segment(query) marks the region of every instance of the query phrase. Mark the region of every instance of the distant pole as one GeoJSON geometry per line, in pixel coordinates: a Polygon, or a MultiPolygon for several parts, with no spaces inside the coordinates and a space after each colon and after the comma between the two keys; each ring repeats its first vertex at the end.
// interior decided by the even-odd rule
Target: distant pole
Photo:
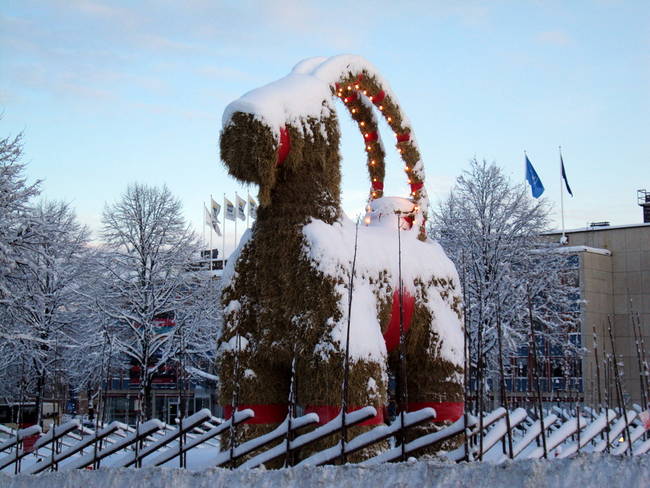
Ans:
{"type": "Polygon", "coordinates": [[[222,260],[222,269],[226,268],[225,267],[226,253],[225,243],[226,235],[227,208],[226,205],[226,197],[224,192],[223,207],[224,212],[223,217],[223,224],[222,245],[223,249],[222,260]]]}
{"type": "Polygon", "coordinates": [[[251,194],[247,193],[247,202],[248,208],[246,216],[246,227],[249,228],[250,216],[250,195],[251,194]]]}
{"type": "MultiPolygon", "coordinates": [[[[604,378],[604,392],[605,398],[606,420],[606,427],[605,431],[607,444],[606,451],[608,454],[610,451],[610,441],[611,443],[610,433],[609,416],[608,418],[611,403],[610,402],[611,395],[610,394],[610,372],[608,356],[605,350],[605,347],[603,343],[603,356],[604,378]]],[[[604,324],[601,324],[602,330],[602,335],[604,338],[604,324]]]]}
{"type": "Polygon", "coordinates": [[[599,363],[598,350],[597,337],[595,325],[593,325],[593,345],[596,367],[596,376],[597,390],[598,406],[600,410],[602,407],[601,382],[600,377],[600,367],[599,363]]]}
{"type": "MultiPolygon", "coordinates": [[[[597,396],[598,412],[600,413],[603,409],[601,388],[600,365],[598,351],[597,334],[595,325],[592,325],[593,333],[593,343],[594,357],[596,373],[596,388],[597,396]]],[[[608,426],[609,419],[608,415],[608,411],[609,410],[605,409],[605,418],[608,426]]],[[[604,440],[604,434],[602,430],[600,436],[604,440]]],[[[593,396],[593,387],[592,389],[592,398],[593,396]]]]}
{"type": "Polygon", "coordinates": [[[642,333],[639,322],[639,328],[637,333],[637,325],[635,321],[635,316],[632,310],[633,301],[630,295],[629,287],[626,292],[628,297],[628,320],[633,330],[637,356],[639,373],[641,401],[642,408],[647,409],[647,394],[646,385],[644,379],[644,363],[641,346],[642,337],[642,333]]]}
{"type": "MultiPolygon", "coordinates": [[[[581,411],[580,404],[577,400],[575,405],[576,411],[577,428],[576,430],[577,436],[577,452],[580,453],[581,439],[581,430],[580,419],[581,411]]],[[[579,392],[577,390],[576,392],[576,396],[577,398],[579,392]]]]}
{"type": "MultiPolygon", "coordinates": [[[[643,371],[643,363],[641,353],[639,335],[637,332],[635,321],[630,307],[628,310],[628,316],[629,322],[633,331],[637,357],[639,373],[640,389],[641,399],[643,408],[645,409],[647,404],[646,392],[645,387],[643,371]]],[[[629,289],[628,292],[629,295],[629,289]]]]}
{"type": "Polygon", "coordinates": [[[205,245],[205,235],[206,217],[205,213],[206,211],[206,206],[204,201],[203,203],[203,214],[204,212],[202,231],[202,245],[205,245]]]}
{"type": "Polygon", "coordinates": [[[507,429],[508,451],[509,458],[513,459],[513,454],[512,433],[508,400],[505,383],[503,360],[502,335],[502,329],[500,307],[500,303],[497,306],[497,322],[498,340],[499,358],[500,380],[500,387],[503,404],[506,410],[506,425],[507,429]]]}
{"type": "Polygon", "coordinates": [[[235,251],[238,245],[237,234],[237,230],[238,210],[238,196],[236,191],[235,196],[235,210],[234,208],[235,216],[235,221],[234,219],[235,225],[235,238],[233,251],[234,249],[235,251]]]}
{"type": "Polygon", "coordinates": [[[547,459],[548,450],[547,449],[545,428],[544,423],[542,401],[539,377],[538,357],[534,332],[532,308],[532,302],[530,292],[530,288],[527,288],[527,293],[530,329],[530,334],[533,353],[534,366],[533,370],[534,374],[535,384],[536,391],[541,430],[543,447],[543,455],[544,459],[547,459]]]}
{"type": "MultiPolygon", "coordinates": [[[[649,400],[648,398],[649,394],[648,389],[648,366],[646,358],[645,346],[644,342],[643,333],[642,333],[640,316],[638,312],[636,312],[636,325],[638,328],[639,345],[639,349],[641,356],[641,368],[640,375],[642,379],[643,390],[645,393],[645,404],[643,405],[643,409],[646,410],[648,409],[649,400]]],[[[648,434],[649,433],[645,432],[643,437],[644,441],[648,439],[648,434]]]]}
{"type": "Polygon", "coordinates": [[[564,196],[563,186],[562,167],[562,163],[561,146],[559,146],[559,150],[561,166],[560,171],[560,179],[561,201],[561,211],[562,233],[561,244],[565,244],[566,242],[565,228],[564,211],[564,201],[563,194],[564,196]]]}
{"type": "Polygon", "coordinates": [[[208,231],[209,233],[210,238],[209,247],[209,270],[213,270],[213,256],[212,251],[213,247],[213,243],[212,238],[213,240],[212,218],[212,202],[213,198],[211,193],[210,198],[210,212],[211,212],[210,216],[211,224],[208,231]]]}
{"type": "Polygon", "coordinates": [[[342,409],[341,452],[343,464],[347,463],[347,457],[345,451],[345,447],[348,439],[347,432],[347,416],[349,396],[349,381],[350,361],[349,357],[350,353],[350,337],[351,319],[353,292],[358,244],[358,237],[359,217],[357,217],[355,229],[355,237],[353,259],[349,282],[348,305],[348,310],[346,338],[343,391],[342,400],[342,409]]]}
{"type": "Polygon", "coordinates": [[[643,368],[643,374],[645,386],[646,396],[646,404],[643,409],[648,409],[648,403],[650,399],[648,397],[649,386],[648,383],[648,374],[649,376],[648,368],[648,364],[646,354],[644,337],[642,332],[640,315],[639,312],[636,312],[636,320],[640,342],[640,346],[643,368]]]}
{"type": "Polygon", "coordinates": [[[482,461],[483,457],[484,423],[484,383],[484,365],[483,342],[484,315],[483,310],[483,297],[481,293],[479,297],[479,318],[477,334],[477,385],[476,389],[477,395],[477,406],[479,418],[479,460],[482,461]]]}
{"type": "Polygon", "coordinates": [[[633,454],[632,444],[630,436],[628,417],[623,394],[621,375],[618,368],[618,359],[616,355],[614,338],[612,332],[612,325],[611,316],[608,316],[608,328],[614,361],[614,365],[615,383],[620,404],[625,423],[625,430],[629,451],[629,455],[632,456],[633,454]]]}
{"type": "Polygon", "coordinates": [[[234,452],[237,445],[236,438],[237,434],[237,430],[235,422],[235,417],[239,407],[240,365],[241,342],[241,338],[238,324],[236,332],[236,353],[234,365],[234,376],[235,381],[233,387],[232,398],[231,402],[232,408],[232,415],[230,419],[231,424],[230,427],[230,468],[234,468],[234,452]]]}
{"type": "Polygon", "coordinates": [[[284,467],[293,465],[293,460],[291,454],[291,443],[293,440],[292,425],[292,421],[295,416],[296,394],[296,348],[295,346],[296,342],[295,339],[292,343],[292,357],[291,370],[288,411],[287,418],[286,450],[285,456],[284,467]]]}
{"type": "Polygon", "coordinates": [[[400,377],[400,431],[401,453],[401,462],[406,460],[404,428],[405,421],[404,417],[407,406],[407,390],[405,352],[405,342],[403,316],[403,286],[402,277],[401,254],[401,212],[396,212],[397,216],[398,250],[398,263],[399,317],[399,330],[400,334],[399,347],[400,377]]]}
{"type": "Polygon", "coordinates": [[[468,353],[468,314],[466,283],[466,268],[464,250],[461,248],[461,261],[462,271],[461,275],[463,295],[463,312],[464,328],[463,332],[464,340],[464,383],[463,387],[464,393],[464,435],[465,459],[470,462],[470,447],[469,443],[470,439],[467,426],[468,422],[468,386],[469,382],[468,353]]]}

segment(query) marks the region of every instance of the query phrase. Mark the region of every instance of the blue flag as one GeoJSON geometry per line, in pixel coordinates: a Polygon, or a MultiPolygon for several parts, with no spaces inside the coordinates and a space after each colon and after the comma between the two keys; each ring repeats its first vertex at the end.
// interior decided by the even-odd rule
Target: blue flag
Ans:
{"type": "Polygon", "coordinates": [[[562,155],[560,155],[561,159],[561,169],[562,177],[564,180],[568,192],[572,197],[573,195],[573,194],[568,182],[563,161],[562,155]]]}
{"type": "Polygon", "coordinates": [[[526,170],[526,179],[531,186],[532,194],[534,198],[539,198],[543,193],[545,189],[540,179],[528,158],[525,154],[526,170]]]}

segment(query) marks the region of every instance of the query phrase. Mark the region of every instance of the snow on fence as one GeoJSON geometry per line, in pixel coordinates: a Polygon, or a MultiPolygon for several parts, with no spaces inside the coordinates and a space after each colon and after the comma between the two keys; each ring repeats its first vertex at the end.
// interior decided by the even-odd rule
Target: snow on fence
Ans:
{"type": "Polygon", "coordinates": [[[132,445],[136,448],[136,456],[138,446],[146,437],[163,428],[163,423],[156,419],[152,419],[137,426],[135,432],[131,433],[121,440],[101,450],[95,449],[91,452],[81,457],[62,467],[63,470],[85,468],[92,464],[97,465],[101,460],[126,448],[132,445]]]}
{"type": "Polygon", "coordinates": [[[41,462],[34,465],[27,469],[25,472],[31,474],[36,474],[46,470],[54,466],[69,457],[77,453],[83,452],[83,449],[87,448],[108,437],[116,432],[120,429],[126,429],[125,425],[116,421],[96,432],[93,432],[91,436],[85,439],[82,439],[74,445],[63,451],[55,455],[48,461],[41,462]]]}
{"type": "MultiPolygon", "coordinates": [[[[404,430],[432,419],[437,415],[433,408],[425,408],[421,410],[404,414],[397,417],[390,426],[380,426],[373,429],[358,436],[349,442],[338,441],[339,443],[328,449],[319,452],[307,458],[298,464],[306,466],[310,465],[317,466],[332,462],[342,456],[346,456],[354,453],[364,448],[388,438],[404,430]]],[[[347,418],[351,415],[346,415],[346,424],[351,426],[351,421],[347,418]]]]}
{"type": "Polygon", "coordinates": [[[26,438],[31,436],[40,434],[41,430],[40,426],[31,426],[24,429],[21,429],[14,433],[12,437],[8,440],[0,444],[0,452],[3,452],[14,447],[15,445],[20,443],[26,438]]]}
{"type": "MultiPolygon", "coordinates": [[[[399,416],[389,425],[378,426],[345,442],[342,437],[331,447],[315,453],[301,461],[297,466],[316,466],[335,462],[376,443],[390,439],[390,448],[360,464],[373,465],[403,459],[423,448],[463,435],[464,445],[441,455],[454,462],[478,459],[498,465],[511,457],[515,459],[566,458],[581,452],[595,453],[607,451],[615,455],[638,456],[650,450],[646,423],[637,411],[619,412],[612,410],[600,413],[585,409],[586,416],[578,418],[569,412],[556,408],[546,413],[542,424],[535,414],[519,408],[507,413],[504,408],[498,408],[479,419],[469,414],[436,432],[423,435],[403,445],[396,445],[406,429],[435,418],[436,413],[431,407],[399,416]],[[505,448],[508,434],[512,439],[512,450],[505,448]],[[543,432],[540,425],[544,425],[546,444],[539,441],[543,432]]],[[[98,468],[103,459],[106,467],[125,467],[160,466],[179,457],[184,468],[183,456],[196,449],[219,445],[218,436],[255,415],[251,409],[237,411],[228,421],[213,418],[209,410],[204,409],[182,420],[176,428],[154,419],[132,428],[115,421],[95,431],[71,422],[54,427],[34,444],[34,452],[26,452],[21,445],[23,440],[41,432],[37,426],[10,432],[14,435],[0,444],[0,469],[7,474],[37,474],[46,471],[66,471],[85,468],[98,468]]],[[[288,461],[297,450],[329,436],[341,435],[343,427],[357,425],[377,414],[372,406],[345,414],[345,422],[342,413],[329,422],[309,432],[297,435],[297,431],[318,422],[318,416],[314,413],[287,419],[273,431],[230,448],[209,450],[193,468],[221,466],[235,467],[244,456],[251,456],[236,468],[242,470],[253,468],[283,456],[288,461]]]]}
{"type": "MultiPolygon", "coordinates": [[[[320,439],[338,432],[343,428],[342,416],[340,412],[334,419],[311,432],[302,435],[294,439],[273,448],[250,459],[241,466],[243,468],[253,468],[278,457],[306,446],[320,439]]],[[[350,427],[373,417],[376,415],[376,410],[372,407],[366,407],[350,413],[346,415],[346,426],[350,427]]]]}
{"type": "MultiPolygon", "coordinates": [[[[57,443],[63,436],[79,427],[79,423],[75,421],[53,427],[46,435],[39,438],[33,446],[34,451],[45,446],[50,443],[53,443],[52,452],[54,456],[57,447],[57,443]]],[[[19,467],[20,460],[29,454],[31,450],[20,449],[18,445],[16,445],[14,451],[14,456],[10,455],[0,459],[0,470],[14,463],[19,467]]]]}
{"type": "Polygon", "coordinates": [[[236,411],[234,416],[229,420],[211,428],[211,429],[183,445],[179,445],[164,452],[152,460],[150,465],[159,466],[175,458],[184,454],[191,449],[200,445],[206,442],[227,430],[232,426],[237,425],[254,416],[254,412],[250,409],[246,409],[241,411],[236,411]]]}

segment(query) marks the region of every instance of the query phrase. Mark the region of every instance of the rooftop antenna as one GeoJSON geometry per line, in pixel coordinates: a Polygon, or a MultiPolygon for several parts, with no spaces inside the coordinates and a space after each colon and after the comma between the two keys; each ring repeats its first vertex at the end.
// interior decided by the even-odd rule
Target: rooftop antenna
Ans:
{"type": "Polygon", "coordinates": [[[637,190],[638,205],[643,208],[643,223],[650,223],[650,192],[643,189],[637,190]]]}

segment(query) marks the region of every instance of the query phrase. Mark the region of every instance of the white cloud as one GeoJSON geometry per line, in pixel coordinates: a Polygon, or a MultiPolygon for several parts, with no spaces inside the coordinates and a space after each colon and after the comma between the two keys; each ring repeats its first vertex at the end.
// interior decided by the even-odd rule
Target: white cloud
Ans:
{"type": "Polygon", "coordinates": [[[537,39],[539,42],[561,46],[570,45],[573,41],[570,36],[566,33],[562,31],[546,31],[538,34],[537,39]]]}

